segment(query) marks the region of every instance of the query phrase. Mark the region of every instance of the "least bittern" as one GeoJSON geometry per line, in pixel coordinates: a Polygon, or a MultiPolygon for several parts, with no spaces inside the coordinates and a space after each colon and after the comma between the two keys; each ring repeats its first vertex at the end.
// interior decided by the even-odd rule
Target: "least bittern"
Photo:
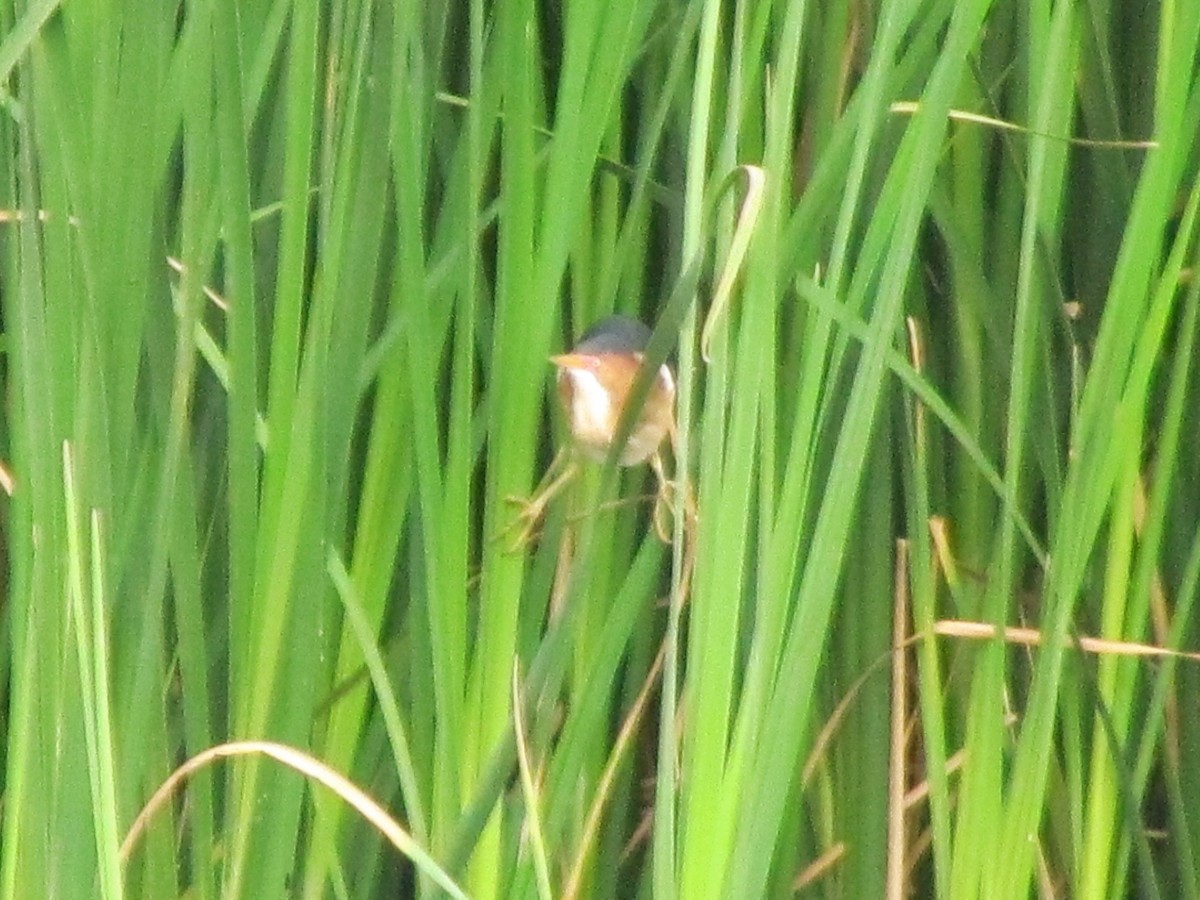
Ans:
{"type": "MultiPolygon", "coordinates": [[[[574,445],[588,459],[604,462],[611,449],[622,414],[637,375],[651,332],[643,323],[625,316],[611,316],[592,326],[569,353],[550,357],[557,370],[558,391],[574,445]]],[[[659,369],[634,420],[628,438],[616,458],[620,466],[631,466],[649,461],[659,483],[654,518],[656,531],[666,541],[666,531],[660,517],[670,495],[671,484],[663,471],[660,449],[664,439],[674,434],[675,381],[669,366],[664,363],[659,369]]],[[[524,508],[518,522],[523,524],[517,546],[527,539],[550,501],[575,475],[574,463],[568,459],[562,472],[564,453],[560,451],[532,500],[520,501],[524,508]]]]}

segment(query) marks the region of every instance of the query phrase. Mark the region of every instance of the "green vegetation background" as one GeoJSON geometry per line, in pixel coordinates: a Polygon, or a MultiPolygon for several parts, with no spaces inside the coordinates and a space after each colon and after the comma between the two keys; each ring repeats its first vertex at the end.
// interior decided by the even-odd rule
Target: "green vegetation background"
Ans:
{"type": "Polygon", "coordinates": [[[1169,652],[1135,658],[1117,650],[1200,648],[1196,334],[1200,18],[1190,3],[886,0],[811,2],[280,0],[35,0],[0,4],[0,307],[3,325],[4,589],[0,604],[0,897],[534,897],[1200,897],[1197,663],[1169,652]],[[658,325],[650,356],[677,361],[680,476],[695,489],[699,525],[660,543],[639,496],[653,488],[645,470],[588,472],[550,510],[539,539],[516,552],[502,536],[554,453],[549,355],[613,309],[658,325]],[[267,740],[303,750],[360,786],[404,825],[396,847],[334,794],[261,752],[210,760],[133,832],[146,802],[184,760],[232,740],[267,740]]]}

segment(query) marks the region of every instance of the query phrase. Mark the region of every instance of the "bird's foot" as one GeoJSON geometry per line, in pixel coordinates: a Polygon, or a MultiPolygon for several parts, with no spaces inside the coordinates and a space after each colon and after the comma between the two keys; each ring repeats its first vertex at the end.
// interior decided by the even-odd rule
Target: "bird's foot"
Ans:
{"type": "MultiPolygon", "coordinates": [[[[673,523],[676,500],[680,489],[678,482],[666,477],[660,456],[656,454],[650,461],[658,484],[652,517],[653,527],[658,538],[668,545],[673,539],[673,523]]],[[[697,520],[696,508],[690,484],[683,502],[683,509],[685,520],[685,528],[690,528],[697,520]]]]}
{"type": "Polygon", "coordinates": [[[505,497],[505,502],[518,508],[513,521],[508,524],[498,537],[506,539],[508,553],[517,553],[539,536],[539,530],[549,499],[544,493],[531,497],[523,497],[511,495],[505,497]]]}
{"type": "Polygon", "coordinates": [[[517,553],[535,539],[549,503],[574,477],[576,470],[574,464],[563,465],[561,453],[552,463],[532,497],[506,496],[504,501],[519,508],[514,520],[498,535],[498,539],[511,538],[508,542],[508,553],[517,553]]]}

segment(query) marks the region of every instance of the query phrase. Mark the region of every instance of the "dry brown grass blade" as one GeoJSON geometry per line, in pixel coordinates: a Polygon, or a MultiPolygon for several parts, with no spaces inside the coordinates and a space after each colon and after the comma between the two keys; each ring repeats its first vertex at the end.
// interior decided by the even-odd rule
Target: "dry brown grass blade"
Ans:
{"type": "MultiPolygon", "coordinates": [[[[1102,149],[1156,149],[1160,144],[1155,140],[1108,140],[1077,138],[1040,132],[1012,122],[962,110],[950,110],[948,116],[951,120],[976,124],[1007,131],[1034,136],[1042,137],[1072,145],[1102,149]]],[[[911,101],[898,101],[889,106],[889,111],[896,114],[914,114],[919,108],[919,104],[911,101]]]]}
{"type": "Polygon", "coordinates": [[[454,897],[464,900],[468,897],[446,871],[437,864],[400,824],[381,805],[348,779],[312,756],[289,746],[267,741],[238,741],[215,746],[199,753],[179,766],[159,787],[134,820],[119,850],[120,862],[126,863],[154,815],[167,804],[192,774],[223,759],[248,756],[266,756],[323,785],[335,793],[368,821],[398,850],[413,861],[423,873],[454,897]]]}
{"type": "MultiPolygon", "coordinates": [[[[1000,629],[989,623],[958,620],[942,620],[933,624],[934,633],[943,636],[980,640],[999,637],[1009,643],[1025,646],[1036,647],[1042,645],[1042,633],[1036,629],[1023,627],[1007,626],[1000,629]]],[[[1200,653],[1173,650],[1149,644],[1081,636],[1077,639],[1079,648],[1090,653],[1149,658],[1174,658],[1200,662],[1200,653]]],[[[1068,646],[1073,645],[1074,641],[1068,641],[1068,646]]]]}
{"type": "Polygon", "coordinates": [[[637,696],[621,727],[619,734],[604,770],[588,813],[573,866],[562,895],[562,900],[572,900],[579,895],[590,854],[595,847],[604,811],[611,796],[617,773],[634,736],[662,669],[666,647],[665,642],[660,648],[637,696]]]}
{"type": "Polygon", "coordinates": [[[809,887],[829,872],[846,854],[847,848],[845,842],[839,842],[831,847],[823,854],[811,863],[794,878],[792,885],[793,894],[799,892],[809,887]]]}
{"type": "MultiPolygon", "coordinates": [[[[908,685],[907,652],[901,650],[891,654],[892,694],[890,721],[889,781],[886,896],[891,900],[901,900],[905,895],[905,863],[906,837],[904,800],[907,775],[905,763],[907,758],[906,723],[908,719],[907,689],[908,685]]],[[[897,541],[894,584],[893,645],[903,648],[908,628],[909,582],[907,541],[897,541]]]]}
{"type": "Polygon", "coordinates": [[[526,808],[526,828],[538,883],[540,896],[544,898],[553,896],[550,878],[547,846],[541,816],[540,786],[542,781],[540,773],[535,777],[532,767],[522,713],[522,690],[520,685],[519,660],[514,659],[511,682],[511,696],[513,723],[521,786],[526,808]]]}

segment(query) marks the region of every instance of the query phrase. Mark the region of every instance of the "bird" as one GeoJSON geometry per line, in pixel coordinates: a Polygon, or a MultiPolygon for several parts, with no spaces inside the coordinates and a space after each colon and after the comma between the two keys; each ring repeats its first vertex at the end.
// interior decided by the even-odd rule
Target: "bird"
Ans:
{"type": "MultiPolygon", "coordinates": [[[[568,352],[548,358],[557,370],[557,391],[569,429],[572,446],[586,459],[605,462],[616,438],[620,421],[643,361],[652,331],[643,322],[625,315],[612,315],[594,323],[568,352]]],[[[664,473],[660,450],[667,437],[674,438],[676,381],[669,364],[663,363],[655,374],[625,442],[616,455],[617,464],[626,468],[649,461],[659,483],[654,519],[655,531],[666,541],[662,510],[667,507],[673,486],[664,473]]],[[[516,547],[527,542],[550,500],[576,475],[576,467],[568,455],[560,451],[531,499],[508,498],[524,507],[517,523],[522,526],[516,547]]]]}
{"type": "MultiPolygon", "coordinates": [[[[557,369],[558,391],[574,442],[585,456],[596,461],[604,461],[615,439],[619,422],[642,362],[652,331],[641,322],[628,316],[614,315],[601,320],[587,330],[569,353],[549,357],[557,369]]],[[[618,465],[631,467],[656,455],[664,439],[674,431],[675,382],[669,364],[663,363],[659,368],[633,424],[628,439],[617,455],[618,465]]]]}

